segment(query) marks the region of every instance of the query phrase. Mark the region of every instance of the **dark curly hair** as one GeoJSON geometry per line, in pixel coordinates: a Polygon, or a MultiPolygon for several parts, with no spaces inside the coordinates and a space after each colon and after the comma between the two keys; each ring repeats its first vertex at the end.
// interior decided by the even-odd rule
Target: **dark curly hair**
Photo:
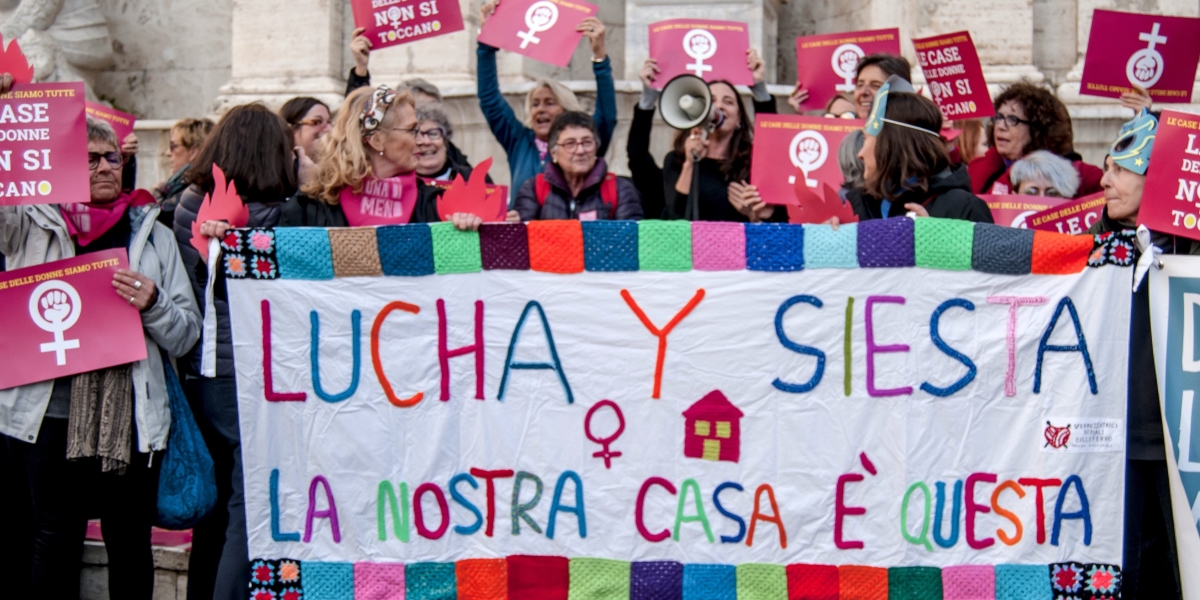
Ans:
{"type": "MultiPolygon", "coordinates": [[[[720,168],[727,181],[744,181],[749,178],[753,140],[753,121],[750,117],[746,108],[746,103],[733,84],[725,80],[717,80],[708,83],[710,88],[719,84],[724,85],[731,89],[738,101],[738,116],[741,127],[734,132],[730,139],[730,150],[727,156],[722,160],[720,168]]],[[[673,150],[683,161],[685,143],[690,134],[690,130],[681,130],[677,133],[673,146],[673,150]]]]}
{"type": "MultiPolygon", "coordinates": [[[[1022,82],[1012,85],[995,98],[994,104],[997,114],[1002,105],[1011,101],[1020,105],[1025,113],[1025,118],[1030,121],[1030,140],[1022,151],[1022,156],[1037,150],[1047,150],[1057,155],[1065,157],[1074,153],[1073,142],[1073,128],[1070,116],[1065,105],[1049,90],[1027,83],[1022,82]]],[[[995,147],[994,125],[990,125],[987,129],[988,143],[995,147]]]]}

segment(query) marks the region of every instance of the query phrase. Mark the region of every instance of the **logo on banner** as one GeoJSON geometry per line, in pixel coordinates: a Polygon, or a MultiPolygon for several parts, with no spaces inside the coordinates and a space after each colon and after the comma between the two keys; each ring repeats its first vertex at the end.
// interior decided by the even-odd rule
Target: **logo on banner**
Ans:
{"type": "Polygon", "coordinates": [[[688,56],[694,59],[694,63],[685,65],[686,70],[694,71],[696,76],[703,78],[705,72],[713,71],[713,66],[704,64],[704,60],[711,58],[715,55],[717,48],[716,38],[708,31],[703,29],[693,29],[684,36],[682,41],[683,49],[688,56]]]}
{"type": "MultiPolygon", "coordinates": [[[[829,151],[828,142],[822,134],[814,130],[804,130],[793,137],[789,149],[789,157],[794,166],[804,173],[806,186],[814,188],[818,186],[818,181],[809,178],[809,174],[820,168],[827,160],[829,151]]],[[[795,184],[795,175],[789,177],[789,184],[795,184]]]]}
{"type": "Polygon", "coordinates": [[[80,297],[76,289],[66,281],[52,280],[40,284],[30,296],[29,311],[32,320],[40,329],[54,334],[54,341],[42,343],[40,349],[42,353],[56,352],[56,365],[61,366],[66,365],[66,350],[80,348],[79,339],[64,340],[64,332],[72,327],[78,321],[82,306],[80,297]]]}
{"type": "Polygon", "coordinates": [[[540,38],[536,37],[537,33],[544,32],[552,28],[559,18],[558,8],[554,3],[544,0],[532,4],[528,9],[525,16],[525,22],[530,31],[526,32],[518,32],[517,35],[523,40],[519,46],[524,50],[530,43],[537,44],[541,42],[540,38]]]}
{"type": "Polygon", "coordinates": [[[834,73],[844,80],[844,83],[835,85],[835,89],[840,92],[853,92],[855,88],[855,81],[858,62],[866,54],[857,44],[847,43],[837,47],[832,54],[831,62],[834,73]]]}
{"type": "Polygon", "coordinates": [[[1126,75],[1131,83],[1140,85],[1145,88],[1149,88],[1156,84],[1164,73],[1164,58],[1156,48],[1158,44],[1166,44],[1167,40],[1166,36],[1159,35],[1160,23],[1154,23],[1151,32],[1143,32],[1139,34],[1139,40],[1147,42],[1148,46],[1134,53],[1127,62],[1126,69],[1126,75]]]}
{"type": "Polygon", "coordinates": [[[1047,425],[1044,431],[1044,437],[1046,441],[1045,447],[1049,447],[1057,449],[1066,447],[1071,435],[1070,423],[1062,427],[1053,426],[1050,421],[1047,421],[1047,425]]]}

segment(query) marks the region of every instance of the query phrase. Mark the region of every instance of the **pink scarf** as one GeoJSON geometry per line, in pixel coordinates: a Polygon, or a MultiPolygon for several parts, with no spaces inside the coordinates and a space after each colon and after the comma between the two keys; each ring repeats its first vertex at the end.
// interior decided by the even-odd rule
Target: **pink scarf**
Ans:
{"type": "Polygon", "coordinates": [[[385,179],[370,177],[363,182],[363,190],[361,194],[355,194],[351,188],[344,188],[340,194],[340,202],[349,226],[368,226],[406,224],[410,222],[418,197],[416,172],[385,179]]]}
{"type": "Polygon", "coordinates": [[[138,189],[131,192],[123,192],[115,201],[106,204],[86,203],[63,204],[59,207],[67,223],[68,232],[82,246],[87,246],[116,225],[130,207],[144,206],[155,202],[154,197],[145,190],[138,189]]]}

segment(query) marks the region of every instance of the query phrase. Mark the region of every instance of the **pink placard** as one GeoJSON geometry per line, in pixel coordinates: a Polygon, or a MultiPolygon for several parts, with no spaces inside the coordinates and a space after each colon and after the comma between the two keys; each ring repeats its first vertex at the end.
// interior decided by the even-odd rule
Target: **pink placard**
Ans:
{"type": "Polygon", "coordinates": [[[1200,239],[1200,115],[1164,110],[1160,117],[1150,161],[1153,168],[1147,172],[1137,223],[1154,231],[1178,235],[1193,239],[1200,239]]]}
{"type": "Polygon", "coordinates": [[[1044,196],[1024,195],[1017,195],[980,195],[990,209],[995,224],[1008,227],[1019,228],[1029,228],[1028,219],[1035,214],[1067,203],[1071,199],[1044,196]]]}
{"type": "Polygon", "coordinates": [[[132,115],[104,105],[87,101],[85,104],[85,111],[87,115],[106,122],[110,124],[114,130],[119,141],[123,142],[128,135],[134,133],[134,125],[136,122],[136,117],[132,115]]]}
{"type": "Polygon", "coordinates": [[[373,50],[399,45],[463,30],[464,25],[458,0],[351,0],[355,26],[365,30],[363,35],[371,41],[373,50]]]}
{"type": "Polygon", "coordinates": [[[969,32],[963,31],[937,36],[913,40],[919,63],[933,97],[947,120],[961,120],[994,116],[994,110],[978,56],[969,32]]]}
{"type": "Polygon", "coordinates": [[[856,71],[859,60],[865,56],[877,53],[900,55],[900,37],[898,28],[829,34],[796,38],[798,79],[809,92],[809,97],[801,106],[802,110],[822,110],[832,98],[841,93],[853,94],[855,87],[856,71]]]}
{"type": "Polygon", "coordinates": [[[864,121],[792,115],[759,114],[755,118],[755,142],[753,146],[751,179],[764,201],[770,204],[793,204],[797,202],[794,186],[799,178],[804,178],[809,188],[820,196],[822,183],[837,191],[844,179],[837,161],[838,148],[845,137],[852,132],[863,127],[864,121]]]}
{"type": "Polygon", "coordinates": [[[51,204],[86,202],[90,200],[84,85],[78,82],[14,85],[11,91],[0,96],[0,205],[51,204]]]}
{"type": "Polygon", "coordinates": [[[656,59],[660,72],[655,81],[655,88],[660,89],[675,76],[686,73],[700,77],[706,81],[726,80],[736,85],[753,85],[753,75],[747,64],[747,52],[749,48],[749,29],[746,23],[725,21],[685,19],[654,22],[649,27],[649,57],[656,59]]]}
{"type": "Polygon", "coordinates": [[[506,0],[498,5],[495,11],[484,24],[478,37],[479,42],[562,67],[568,64],[583,34],[575,29],[586,18],[597,14],[598,6],[578,0],[506,0]]]}
{"type": "Polygon", "coordinates": [[[1079,199],[1070,201],[1047,210],[1026,217],[1026,224],[1031,229],[1075,235],[1085,233],[1102,215],[1106,202],[1103,192],[1099,192],[1079,199]]]}
{"type": "Polygon", "coordinates": [[[0,273],[0,319],[5,333],[0,338],[0,356],[4,356],[4,364],[0,371],[0,390],[141,360],[147,356],[140,315],[137,310],[116,293],[111,283],[116,269],[128,268],[126,249],[118,248],[8,272],[0,273]]]}
{"type": "Polygon", "coordinates": [[[1098,10],[1094,10],[1080,88],[1080,94],[1114,98],[1131,91],[1134,83],[1146,89],[1154,102],[1190,103],[1200,54],[1200,19],[1098,10]]]}

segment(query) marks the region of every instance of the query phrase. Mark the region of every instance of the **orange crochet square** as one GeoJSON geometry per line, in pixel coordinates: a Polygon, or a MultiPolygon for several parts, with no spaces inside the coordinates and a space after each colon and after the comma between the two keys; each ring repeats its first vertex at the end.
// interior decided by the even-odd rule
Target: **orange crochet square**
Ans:
{"type": "Polygon", "coordinates": [[[839,574],[840,600],[888,600],[888,572],[887,568],[848,565],[838,566],[839,574]]]}
{"type": "Polygon", "coordinates": [[[1031,266],[1031,274],[1071,274],[1080,272],[1087,267],[1089,255],[1093,248],[1093,235],[1069,235],[1035,230],[1031,266]]]}
{"type": "Polygon", "coordinates": [[[530,268],[535,271],[559,273],[578,273],[584,270],[584,249],[582,223],[576,220],[559,220],[555,221],[530,221],[527,225],[530,260],[530,268]]]}
{"type": "Polygon", "coordinates": [[[507,600],[507,559],[467,559],[458,561],[456,565],[457,599],[462,600],[507,600]]]}

